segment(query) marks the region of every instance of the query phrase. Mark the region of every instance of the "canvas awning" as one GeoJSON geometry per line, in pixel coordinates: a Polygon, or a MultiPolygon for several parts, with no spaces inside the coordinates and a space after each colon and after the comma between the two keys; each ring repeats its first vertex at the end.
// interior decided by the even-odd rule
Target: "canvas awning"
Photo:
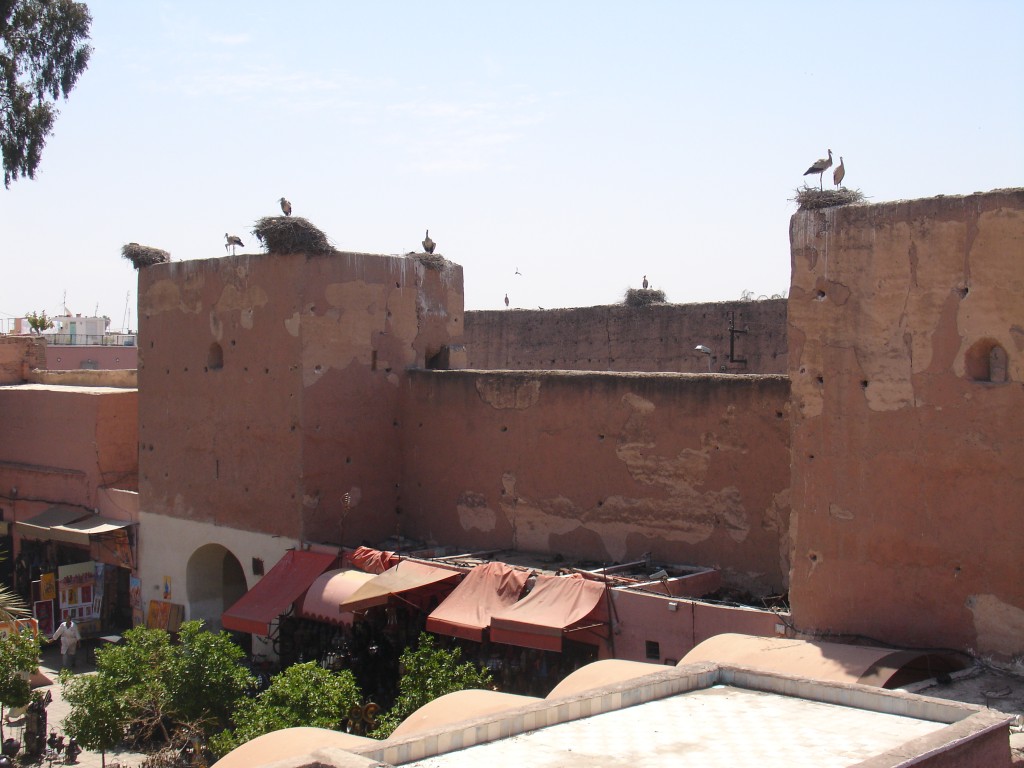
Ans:
{"type": "Polygon", "coordinates": [[[348,556],[353,566],[359,570],[372,574],[380,574],[397,564],[400,560],[399,556],[393,552],[383,551],[363,546],[360,546],[348,556]]]}
{"type": "Polygon", "coordinates": [[[586,642],[597,642],[600,636],[594,631],[606,628],[608,617],[604,584],[577,575],[563,577],[539,575],[536,584],[528,595],[518,602],[492,616],[490,638],[494,642],[552,651],[561,651],[564,636],[576,633],[572,638],[586,642]]]}
{"type": "Polygon", "coordinates": [[[350,569],[329,570],[319,576],[312,584],[297,606],[296,613],[299,617],[332,624],[351,624],[353,616],[351,612],[340,612],[339,605],[363,585],[374,578],[374,574],[350,569]]]}
{"type": "Polygon", "coordinates": [[[484,633],[490,626],[492,614],[514,604],[519,598],[529,575],[527,571],[498,562],[477,565],[440,605],[427,617],[426,630],[440,634],[482,642],[484,633]]]}
{"type": "Polygon", "coordinates": [[[354,612],[385,604],[395,595],[407,595],[412,592],[450,581],[456,581],[462,577],[462,572],[428,565],[413,561],[403,560],[399,564],[376,576],[358,589],[348,598],[340,603],[340,610],[354,612]]]}
{"type": "Polygon", "coordinates": [[[280,561],[222,615],[222,625],[226,629],[265,636],[269,634],[271,622],[280,615],[288,611],[292,604],[309,588],[313,581],[336,562],[337,558],[334,554],[297,550],[289,550],[280,561]]]}
{"type": "Polygon", "coordinates": [[[50,539],[84,545],[89,545],[91,537],[114,532],[132,525],[130,521],[117,520],[99,515],[93,515],[84,519],[75,521],[62,525],[52,526],[50,530],[50,539]]]}
{"type": "Polygon", "coordinates": [[[117,520],[83,510],[63,507],[52,507],[27,520],[15,522],[15,527],[22,536],[44,540],[60,541],[87,546],[90,542],[90,537],[112,532],[133,525],[131,521],[117,520]]]}
{"type": "Polygon", "coordinates": [[[16,521],[14,527],[21,536],[44,540],[51,540],[51,529],[55,526],[60,526],[92,516],[87,510],[62,507],[51,507],[25,521],[16,521]]]}

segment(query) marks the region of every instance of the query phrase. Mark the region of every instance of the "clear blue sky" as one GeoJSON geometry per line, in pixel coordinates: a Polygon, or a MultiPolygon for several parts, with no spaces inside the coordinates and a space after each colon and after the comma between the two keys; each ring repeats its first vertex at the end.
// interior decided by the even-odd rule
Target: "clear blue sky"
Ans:
{"type": "Polygon", "coordinates": [[[502,308],[506,291],[514,308],[581,306],[616,303],[645,276],[673,302],[716,301],[786,291],[789,279],[788,222],[803,171],[829,148],[846,159],[847,183],[877,202],[1024,185],[1024,2],[733,3],[550,1],[478,2],[152,2],[93,0],[92,63],[61,112],[36,180],[19,180],[0,194],[0,319],[33,310],[62,311],[104,314],[135,329],[136,275],[119,248],[132,241],[169,250],[174,261],[224,256],[224,232],[241,235],[249,253],[260,251],[250,229],[258,217],[277,214],[282,195],[344,250],[400,255],[416,248],[428,226],[441,254],[465,267],[466,309],[502,308]]]}

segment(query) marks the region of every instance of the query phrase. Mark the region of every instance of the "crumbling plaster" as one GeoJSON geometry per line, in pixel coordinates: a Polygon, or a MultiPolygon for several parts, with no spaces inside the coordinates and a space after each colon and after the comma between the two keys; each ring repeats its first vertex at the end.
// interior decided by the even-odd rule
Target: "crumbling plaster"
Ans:
{"type": "Polygon", "coordinates": [[[786,569],[780,561],[781,540],[788,539],[785,512],[788,470],[785,413],[786,383],[784,377],[737,377],[553,373],[467,372],[412,375],[403,410],[415,415],[416,424],[403,430],[405,473],[411,484],[402,526],[438,543],[470,547],[512,547],[608,562],[640,557],[646,550],[663,559],[722,567],[732,582],[760,593],[782,589],[786,569]]]}
{"type": "Polygon", "coordinates": [[[1024,603],[1019,574],[1020,529],[1015,515],[1024,491],[1020,434],[1024,434],[1024,397],[1019,327],[1024,313],[1024,277],[1019,258],[1024,249],[1024,190],[1010,190],[969,196],[799,212],[791,220],[793,276],[788,310],[793,407],[793,562],[791,576],[793,616],[802,629],[861,633],[896,643],[942,645],[1004,655],[1021,640],[1008,641],[1024,603]],[[1005,380],[980,380],[969,356],[984,357],[995,344],[1007,354],[1005,380]]]}
{"type": "Polygon", "coordinates": [[[462,269],[449,263],[430,271],[415,259],[340,253],[330,256],[262,254],[156,265],[140,271],[140,388],[147,394],[140,409],[140,488],[147,511],[294,538],[340,542],[342,537],[377,538],[392,533],[400,459],[397,440],[388,440],[397,423],[397,386],[408,368],[425,364],[427,357],[451,341],[447,334],[461,323],[462,269]],[[347,492],[350,507],[342,512],[342,498],[347,492]]]}

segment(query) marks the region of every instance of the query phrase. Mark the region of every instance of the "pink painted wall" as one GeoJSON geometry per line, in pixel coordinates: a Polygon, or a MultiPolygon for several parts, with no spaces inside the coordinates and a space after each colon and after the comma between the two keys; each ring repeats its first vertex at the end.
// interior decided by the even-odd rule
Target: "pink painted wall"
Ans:
{"type": "Polygon", "coordinates": [[[1024,242],[1024,189],[796,213],[790,223],[793,275],[789,304],[793,439],[792,468],[794,548],[790,603],[800,630],[858,634],[908,646],[971,649],[978,654],[1011,657],[1024,653],[1024,584],[1021,567],[1024,533],[1020,520],[1024,490],[1024,275],[1020,256],[1024,242]],[[989,369],[990,352],[1001,347],[1002,367],[989,369]]]}
{"type": "Polygon", "coordinates": [[[779,374],[787,371],[786,299],[677,305],[663,304],[635,307],[621,305],[533,310],[470,311],[465,314],[468,369],[563,370],[674,372],[707,373],[708,357],[694,349],[699,343],[712,349],[712,370],[734,373],[779,374]],[[732,356],[730,360],[730,318],[739,333],[733,334],[732,356]]]}
{"type": "Polygon", "coordinates": [[[403,387],[401,436],[404,477],[401,490],[401,530],[419,538],[467,550],[505,548],[550,553],[606,564],[639,559],[648,551],[656,561],[720,568],[725,581],[760,594],[782,591],[788,569],[789,460],[788,381],[782,376],[743,377],[682,374],[627,374],[443,371],[414,371],[403,387]]]}
{"type": "Polygon", "coordinates": [[[140,270],[139,308],[140,322],[140,489],[142,510],[264,533],[327,543],[376,541],[394,533],[401,459],[398,419],[399,391],[409,367],[420,366],[462,333],[462,269],[447,262],[439,271],[411,258],[341,253],[329,256],[258,254],[156,265],[140,270]],[[348,493],[352,504],[346,515],[342,499],[348,493]]]}
{"type": "Polygon", "coordinates": [[[46,352],[46,367],[51,370],[74,370],[88,368],[100,370],[133,369],[137,367],[138,349],[134,346],[88,346],[48,345],[46,352]]]}
{"type": "Polygon", "coordinates": [[[0,492],[6,520],[23,520],[48,507],[63,504],[95,509],[100,507],[101,489],[107,486],[130,490],[137,487],[137,415],[138,399],[136,390],[25,385],[0,388],[0,492]]]}
{"type": "Polygon", "coordinates": [[[740,607],[723,606],[653,595],[627,590],[612,590],[613,616],[617,630],[614,635],[615,658],[664,664],[666,660],[678,661],[696,645],[709,637],[726,632],[734,632],[769,637],[781,635],[777,627],[789,618],[785,615],[781,618],[772,612],[740,607]],[[650,659],[646,657],[647,641],[658,642],[660,653],[660,659],[650,659]]]}

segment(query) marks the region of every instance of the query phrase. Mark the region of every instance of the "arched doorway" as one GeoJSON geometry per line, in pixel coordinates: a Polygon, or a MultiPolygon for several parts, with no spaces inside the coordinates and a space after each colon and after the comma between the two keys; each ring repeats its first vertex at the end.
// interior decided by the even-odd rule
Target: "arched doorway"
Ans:
{"type": "Polygon", "coordinates": [[[208,544],[197,549],[189,559],[186,571],[186,585],[191,619],[202,619],[207,630],[218,632],[221,628],[221,614],[247,592],[247,584],[241,564],[235,555],[220,544],[208,544]]]}

